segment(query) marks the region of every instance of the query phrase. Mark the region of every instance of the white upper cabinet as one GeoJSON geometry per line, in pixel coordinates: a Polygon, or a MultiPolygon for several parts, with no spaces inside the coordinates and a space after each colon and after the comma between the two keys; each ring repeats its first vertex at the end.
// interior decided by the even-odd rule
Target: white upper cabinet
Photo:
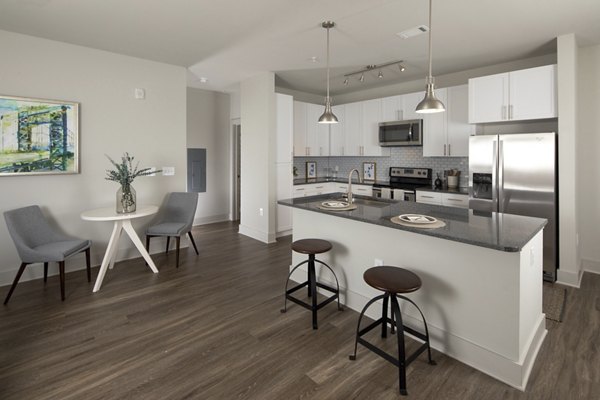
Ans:
{"type": "Polygon", "coordinates": [[[348,156],[357,156],[361,155],[362,145],[362,109],[363,103],[360,102],[345,104],[344,106],[345,110],[344,111],[345,120],[344,127],[345,145],[343,151],[343,155],[348,156]]]}
{"type": "Polygon", "coordinates": [[[553,118],[557,116],[556,77],[556,64],[471,79],[469,81],[469,123],[475,123],[496,122],[514,120],[527,120],[547,118],[553,118]]]}
{"type": "Polygon", "coordinates": [[[556,74],[556,65],[545,66],[512,72],[510,74],[510,84],[509,91],[510,95],[509,118],[512,120],[523,120],[549,118],[557,117],[556,74]]]}
{"type": "Polygon", "coordinates": [[[362,142],[361,155],[366,156],[390,156],[390,149],[379,146],[379,124],[382,120],[382,99],[375,99],[362,102],[362,142]]]}
{"type": "Polygon", "coordinates": [[[329,156],[329,129],[328,124],[319,124],[318,119],[324,110],[324,106],[296,101],[294,101],[293,133],[294,139],[294,156],[329,156]]]}
{"type": "Polygon", "coordinates": [[[307,117],[307,109],[308,103],[298,102],[300,101],[294,101],[293,108],[293,138],[294,148],[293,146],[294,156],[307,156],[308,154],[306,125],[307,117]]]}
{"type": "Polygon", "coordinates": [[[415,111],[418,104],[423,100],[425,93],[423,92],[417,92],[406,94],[401,96],[403,105],[402,106],[403,114],[401,119],[404,120],[422,119],[422,114],[419,114],[415,111]]]}
{"type": "Polygon", "coordinates": [[[435,90],[435,95],[446,105],[446,112],[430,114],[424,114],[423,122],[424,126],[423,131],[423,155],[426,157],[468,157],[468,152],[469,136],[475,135],[475,126],[468,123],[468,85],[462,85],[453,87],[435,90]]]}
{"type": "MultiPolygon", "coordinates": [[[[422,114],[423,118],[423,156],[427,157],[434,156],[448,156],[447,145],[447,122],[448,112],[441,112],[437,113],[422,114]]],[[[434,92],[437,98],[448,107],[447,95],[447,89],[438,89],[434,92]]]]}
{"type": "Polygon", "coordinates": [[[277,131],[276,140],[276,163],[292,162],[293,130],[293,117],[294,113],[293,102],[293,97],[288,95],[280,94],[276,94],[276,127],[277,131]]]}
{"type": "Polygon", "coordinates": [[[339,122],[336,124],[330,124],[330,156],[344,156],[345,144],[345,134],[344,129],[346,121],[345,114],[345,108],[342,104],[337,106],[332,106],[332,110],[334,114],[338,119],[339,122]]]}
{"type": "Polygon", "coordinates": [[[398,95],[399,96],[395,96],[387,97],[382,99],[382,122],[394,121],[398,121],[403,119],[403,103],[402,96],[398,95]]]}
{"type": "Polygon", "coordinates": [[[447,130],[448,156],[465,157],[469,157],[469,137],[475,134],[476,126],[468,123],[468,85],[461,85],[447,88],[447,130]]]}

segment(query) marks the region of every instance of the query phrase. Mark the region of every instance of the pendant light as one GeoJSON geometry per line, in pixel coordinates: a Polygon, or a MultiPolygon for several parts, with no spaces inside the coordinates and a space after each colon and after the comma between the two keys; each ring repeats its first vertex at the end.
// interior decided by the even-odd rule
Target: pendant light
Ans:
{"type": "Polygon", "coordinates": [[[432,0],[429,0],[429,73],[426,79],[426,91],[424,99],[416,106],[416,113],[430,113],[445,112],[445,105],[438,99],[435,96],[434,92],[435,88],[434,79],[432,75],[432,38],[431,34],[432,16],[432,0]]]}
{"type": "Polygon", "coordinates": [[[329,32],[330,28],[334,27],[335,23],[331,21],[326,21],[322,23],[322,27],[327,30],[327,95],[325,101],[325,110],[323,114],[318,118],[318,123],[327,124],[333,124],[338,123],[337,117],[333,114],[331,106],[330,89],[330,83],[329,52],[329,32]]]}

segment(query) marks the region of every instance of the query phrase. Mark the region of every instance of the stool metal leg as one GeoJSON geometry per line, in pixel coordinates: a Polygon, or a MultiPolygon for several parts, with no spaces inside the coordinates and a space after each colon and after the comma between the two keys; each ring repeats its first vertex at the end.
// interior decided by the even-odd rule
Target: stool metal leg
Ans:
{"type": "Polygon", "coordinates": [[[313,329],[318,329],[317,314],[317,299],[316,282],[315,259],[314,255],[310,255],[308,264],[309,276],[309,297],[312,297],[311,307],[312,317],[312,321],[313,329]]]}
{"type": "Polygon", "coordinates": [[[426,341],[428,353],[428,361],[430,365],[436,365],[436,361],[432,360],[431,353],[430,342],[428,328],[424,315],[418,306],[410,299],[404,296],[398,295],[396,296],[401,299],[402,299],[411,303],[419,312],[422,318],[424,326],[426,341]]]}
{"type": "Polygon", "coordinates": [[[343,308],[340,303],[340,289],[339,282],[335,273],[331,267],[327,264],[317,259],[314,261],[318,262],[330,270],[336,282],[336,285],[338,297],[337,296],[338,310],[343,312],[343,308]]]}
{"type": "Polygon", "coordinates": [[[388,306],[389,294],[385,293],[383,301],[382,310],[382,324],[381,337],[383,338],[387,338],[387,322],[388,306]]]}
{"type": "Polygon", "coordinates": [[[398,358],[399,380],[399,390],[401,395],[407,395],[406,384],[406,359],[404,337],[404,331],[403,327],[402,318],[398,302],[396,296],[391,296],[392,313],[395,314],[396,320],[397,337],[398,347],[398,358]]]}
{"type": "Polygon", "coordinates": [[[315,256],[311,254],[310,256],[309,254],[308,265],[308,278],[309,284],[307,288],[308,290],[308,297],[312,297],[312,291],[311,282],[316,281],[316,279],[314,265],[315,256]],[[311,265],[313,266],[311,269],[311,265]]]}
{"type": "Polygon", "coordinates": [[[291,276],[294,272],[297,269],[301,266],[307,263],[310,260],[306,260],[296,265],[290,272],[286,280],[284,296],[284,308],[280,310],[282,312],[280,313],[285,313],[287,310],[287,294],[289,281],[291,276]]]}
{"type": "Polygon", "coordinates": [[[367,309],[375,302],[385,297],[385,295],[379,295],[370,300],[364,307],[360,313],[357,325],[356,332],[355,340],[354,353],[348,357],[351,360],[356,360],[357,349],[358,341],[360,334],[360,328],[362,319],[367,309]]]}

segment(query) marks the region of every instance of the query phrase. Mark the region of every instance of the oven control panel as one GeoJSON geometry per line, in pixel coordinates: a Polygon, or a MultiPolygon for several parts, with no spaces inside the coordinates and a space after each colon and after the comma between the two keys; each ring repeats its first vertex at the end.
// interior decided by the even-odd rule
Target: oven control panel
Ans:
{"type": "Polygon", "coordinates": [[[417,178],[424,178],[426,179],[430,177],[430,169],[424,168],[410,168],[394,167],[390,167],[390,177],[394,177],[417,178]]]}

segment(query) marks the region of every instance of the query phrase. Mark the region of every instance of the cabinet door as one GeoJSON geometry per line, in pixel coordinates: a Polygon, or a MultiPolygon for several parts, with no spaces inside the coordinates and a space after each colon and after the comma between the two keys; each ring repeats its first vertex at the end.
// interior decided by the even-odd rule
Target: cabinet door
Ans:
{"type": "Polygon", "coordinates": [[[294,130],[293,134],[294,139],[293,144],[294,142],[294,156],[304,156],[308,155],[307,152],[306,128],[307,114],[307,109],[308,103],[294,101],[294,107],[293,124],[294,130]]]}
{"type": "Polygon", "coordinates": [[[344,105],[345,109],[345,118],[346,120],[344,128],[345,136],[345,144],[344,155],[349,156],[357,156],[361,155],[362,145],[362,134],[361,130],[362,126],[362,105],[361,101],[356,103],[351,103],[344,105]]]}
{"type": "Polygon", "coordinates": [[[415,111],[418,104],[423,100],[425,92],[416,92],[402,95],[402,119],[404,120],[423,119],[423,114],[419,114],[415,111]]]}
{"type": "MultiPolygon", "coordinates": [[[[442,156],[448,156],[447,141],[447,122],[448,112],[441,112],[439,113],[423,114],[423,157],[442,156]]],[[[436,97],[448,108],[447,93],[447,89],[444,88],[435,90],[436,97]]]]}
{"type": "Polygon", "coordinates": [[[362,107],[362,155],[365,156],[376,156],[389,155],[389,148],[385,149],[379,145],[379,124],[382,120],[382,103],[380,98],[363,102],[362,107]]]}
{"type": "Polygon", "coordinates": [[[553,118],[557,117],[556,76],[556,64],[516,71],[510,73],[510,95],[509,118],[512,120],[526,120],[548,118],[553,118]]]}
{"type": "Polygon", "coordinates": [[[382,122],[402,120],[402,96],[394,96],[388,97],[382,99],[382,122]]]}
{"type": "Polygon", "coordinates": [[[443,193],[442,196],[442,205],[453,207],[464,208],[468,208],[468,195],[457,194],[443,193]]]}
{"type": "Polygon", "coordinates": [[[354,185],[353,183],[352,188],[352,193],[354,194],[366,196],[372,196],[372,186],[366,185],[354,185]]]}
{"type": "Polygon", "coordinates": [[[323,112],[317,104],[307,104],[306,135],[306,139],[308,151],[308,156],[320,156],[322,152],[319,145],[320,145],[318,134],[319,134],[318,125],[318,118],[323,112]]]}
{"type": "Polygon", "coordinates": [[[469,137],[475,134],[475,125],[468,124],[468,85],[463,85],[447,88],[447,134],[448,156],[459,157],[468,157],[469,153],[469,137]]]}
{"type": "Polygon", "coordinates": [[[507,73],[493,75],[470,79],[468,84],[469,88],[468,103],[469,101],[469,123],[497,122],[508,119],[509,89],[509,74],[507,73]]]}
{"type": "Polygon", "coordinates": [[[276,94],[276,163],[292,162],[293,122],[293,97],[288,95],[280,94],[276,94]]]}
{"type": "Polygon", "coordinates": [[[345,125],[345,109],[343,105],[336,106],[331,107],[333,112],[337,117],[339,122],[336,124],[330,124],[330,149],[329,154],[332,156],[344,156],[345,144],[345,131],[344,133],[345,125]]]}

